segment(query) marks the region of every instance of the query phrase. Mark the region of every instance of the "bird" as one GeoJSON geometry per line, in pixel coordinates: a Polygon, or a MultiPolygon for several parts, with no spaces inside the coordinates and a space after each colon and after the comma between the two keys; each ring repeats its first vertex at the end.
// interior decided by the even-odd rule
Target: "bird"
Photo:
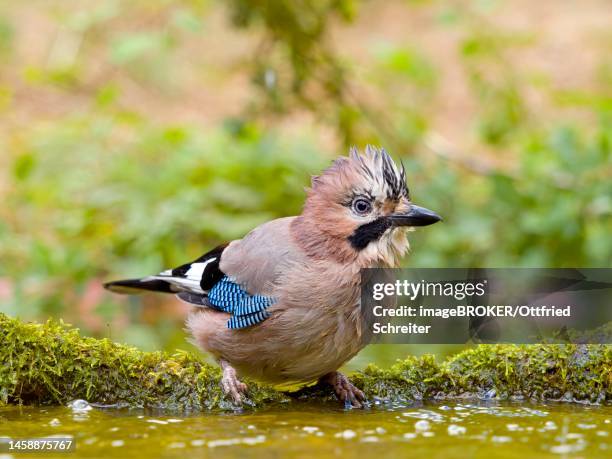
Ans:
{"type": "Polygon", "coordinates": [[[331,386],[338,399],[348,408],[361,408],[367,403],[364,393],[338,370],[366,345],[360,311],[360,272],[365,268],[398,267],[409,246],[406,233],[414,227],[431,225],[442,219],[437,213],[412,203],[403,162],[399,167],[384,148],[367,146],[363,152],[352,146],[347,156],[340,156],[318,175],[312,176],[301,215],[273,219],[258,226],[240,239],[218,246],[193,261],[151,276],[108,282],[103,285],[112,292],[131,294],[150,291],[173,294],[193,307],[186,320],[186,328],[193,343],[216,359],[222,371],[220,384],[225,396],[238,405],[242,404],[249,388],[239,379],[245,377],[278,385],[317,383],[331,386]]]}

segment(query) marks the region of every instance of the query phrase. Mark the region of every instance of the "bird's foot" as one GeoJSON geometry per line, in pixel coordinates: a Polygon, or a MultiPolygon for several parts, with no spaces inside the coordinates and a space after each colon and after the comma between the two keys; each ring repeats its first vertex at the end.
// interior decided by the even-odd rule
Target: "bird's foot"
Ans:
{"type": "Polygon", "coordinates": [[[331,372],[321,378],[319,382],[330,384],[339,400],[343,402],[346,408],[360,408],[364,405],[361,403],[366,400],[365,395],[362,391],[353,385],[346,376],[339,372],[331,372]]]}
{"type": "Polygon", "coordinates": [[[241,404],[242,400],[242,394],[246,393],[247,389],[247,385],[241,382],[237,377],[236,370],[227,362],[221,359],[220,364],[223,372],[221,382],[222,389],[225,395],[229,395],[235,404],[241,404]]]}

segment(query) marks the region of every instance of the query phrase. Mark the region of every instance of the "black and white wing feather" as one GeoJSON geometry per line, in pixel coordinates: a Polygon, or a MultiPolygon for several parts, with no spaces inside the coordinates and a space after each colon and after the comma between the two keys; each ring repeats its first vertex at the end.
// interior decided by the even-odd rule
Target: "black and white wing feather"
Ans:
{"type": "Polygon", "coordinates": [[[150,291],[176,294],[181,300],[199,307],[206,307],[231,314],[227,326],[232,329],[240,329],[255,325],[269,317],[268,307],[274,303],[274,299],[269,297],[250,293],[220,270],[220,260],[226,245],[216,248],[194,261],[170,270],[163,271],[157,275],[136,279],[130,279],[111,282],[104,284],[105,288],[117,293],[134,294],[150,291]]]}
{"type": "Polygon", "coordinates": [[[116,293],[129,294],[135,294],[149,291],[179,294],[180,298],[203,306],[202,300],[196,297],[204,295],[218,282],[226,275],[219,268],[221,256],[227,244],[217,247],[196,260],[173,269],[166,270],[156,275],[135,279],[130,279],[115,281],[104,284],[105,288],[116,293]],[[190,295],[181,295],[185,293],[190,295]]]}

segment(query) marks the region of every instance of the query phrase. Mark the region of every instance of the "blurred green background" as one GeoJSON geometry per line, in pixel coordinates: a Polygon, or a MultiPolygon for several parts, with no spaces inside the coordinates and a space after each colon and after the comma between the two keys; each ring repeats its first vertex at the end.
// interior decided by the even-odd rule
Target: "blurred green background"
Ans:
{"type": "MultiPolygon", "coordinates": [[[[606,0],[572,2],[511,0],[421,1],[370,0],[231,1],[197,0],[127,1],[33,0],[0,4],[0,311],[26,319],[62,318],[89,333],[151,349],[188,348],[181,325],[188,308],[172,298],[153,296],[126,298],[107,293],[100,287],[103,280],[148,274],[189,261],[219,243],[239,237],[265,220],[299,213],[308,179],[351,145],[380,144],[406,163],[413,200],[444,215],[444,223],[411,234],[412,251],[404,264],[421,267],[611,267],[612,254],[612,5],[606,0]]],[[[373,359],[385,364],[400,351],[373,346],[358,357],[354,366],[373,359]]],[[[400,350],[444,352],[444,348],[406,348],[400,350]]]]}

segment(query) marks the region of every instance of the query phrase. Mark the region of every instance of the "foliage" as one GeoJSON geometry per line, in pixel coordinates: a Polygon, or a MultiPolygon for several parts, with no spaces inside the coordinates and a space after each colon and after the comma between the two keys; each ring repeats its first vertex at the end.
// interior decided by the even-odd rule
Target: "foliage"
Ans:
{"type": "Polygon", "coordinates": [[[427,198],[427,205],[438,210],[446,220],[433,231],[425,231],[413,238],[417,247],[411,262],[422,266],[539,267],[607,267],[612,260],[612,245],[608,236],[612,228],[612,182],[606,178],[612,170],[612,131],[603,125],[600,130],[588,136],[570,128],[558,127],[549,132],[531,133],[516,144],[518,149],[511,172],[492,171],[484,175],[466,174],[437,162],[426,165],[425,178],[415,186],[418,201],[427,198]]]}

